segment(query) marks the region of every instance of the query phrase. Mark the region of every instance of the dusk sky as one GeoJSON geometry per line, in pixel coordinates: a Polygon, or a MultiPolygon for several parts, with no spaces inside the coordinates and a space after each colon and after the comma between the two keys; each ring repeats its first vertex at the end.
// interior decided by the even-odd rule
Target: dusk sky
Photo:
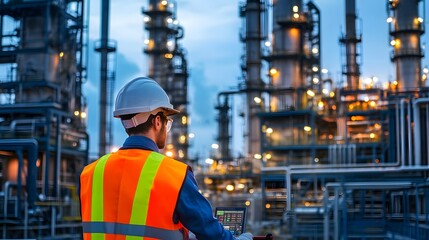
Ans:
{"type": "MultiPolygon", "coordinates": [[[[181,42],[183,47],[188,51],[187,57],[190,75],[189,82],[189,109],[191,119],[190,132],[195,133],[195,138],[191,141],[192,147],[190,153],[204,159],[209,153],[211,144],[215,142],[217,127],[215,119],[216,115],[214,107],[217,93],[236,87],[238,83],[238,79],[241,75],[240,58],[243,51],[243,45],[239,40],[239,32],[242,22],[238,15],[238,6],[241,1],[221,0],[212,1],[180,0],[177,3],[177,16],[180,23],[184,28],[185,34],[181,42]]],[[[143,42],[148,33],[144,29],[141,8],[148,5],[147,1],[128,1],[112,0],[111,4],[110,17],[110,39],[117,41],[117,61],[115,93],[128,81],[138,76],[143,76],[147,74],[146,57],[143,53],[143,42]]],[[[386,5],[387,0],[371,1],[367,0],[356,0],[359,19],[358,28],[362,34],[362,61],[361,70],[363,78],[375,76],[382,81],[393,80],[395,73],[395,67],[390,61],[391,49],[389,45],[386,5]]],[[[345,0],[315,0],[314,2],[319,8],[321,12],[321,43],[322,67],[328,69],[331,76],[336,82],[341,76],[342,59],[339,38],[345,30],[345,0]]],[[[84,93],[88,101],[88,132],[90,136],[90,151],[92,157],[98,152],[99,100],[98,90],[99,86],[100,56],[94,52],[93,42],[100,39],[100,12],[101,4],[99,0],[90,1],[88,81],[84,86],[84,93]]],[[[119,120],[114,119],[114,141],[116,146],[121,146],[126,137],[119,120]]],[[[241,151],[241,138],[234,136],[233,143],[233,148],[235,155],[241,151]]],[[[242,126],[240,118],[235,118],[236,134],[240,135],[243,131],[237,126],[242,126]]],[[[422,38],[422,44],[427,43],[429,38],[427,32],[422,38]]],[[[429,61],[425,57],[422,62],[422,66],[427,66],[429,61]]],[[[233,109],[234,116],[238,113],[238,109],[233,109]]],[[[426,30],[429,26],[425,21],[426,30]]],[[[240,98],[236,101],[240,105],[240,98]]],[[[426,48],[425,55],[429,54],[426,48]]]]}

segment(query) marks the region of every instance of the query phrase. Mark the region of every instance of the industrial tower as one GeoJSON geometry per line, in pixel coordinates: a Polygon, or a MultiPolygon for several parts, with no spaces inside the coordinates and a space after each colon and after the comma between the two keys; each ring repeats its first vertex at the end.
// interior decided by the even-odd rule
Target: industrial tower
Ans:
{"type": "Polygon", "coordinates": [[[145,43],[144,51],[147,55],[148,69],[148,76],[158,82],[165,90],[169,96],[170,100],[174,107],[181,112],[175,116],[173,124],[165,150],[165,154],[170,157],[186,162],[190,160],[188,153],[189,143],[188,128],[189,124],[188,101],[188,70],[187,66],[186,51],[178,41],[183,38],[184,30],[179,24],[176,14],[177,5],[175,1],[159,0],[149,0],[149,5],[141,11],[144,15],[145,29],[148,33],[145,43]]]}

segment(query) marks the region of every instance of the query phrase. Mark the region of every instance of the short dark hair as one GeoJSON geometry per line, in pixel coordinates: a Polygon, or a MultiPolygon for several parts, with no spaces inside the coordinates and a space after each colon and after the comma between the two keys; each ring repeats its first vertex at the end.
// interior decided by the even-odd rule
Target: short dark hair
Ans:
{"type": "MultiPolygon", "coordinates": [[[[154,115],[152,114],[148,117],[147,121],[135,127],[126,129],[127,134],[130,135],[144,134],[148,132],[152,126],[153,126],[152,121],[156,116],[160,116],[163,123],[165,123],[166,120],[167,122],[167,117],[165,116],[163,112],[158,112],[158,113],[154,115]]],[[[129,115],[125,115],[121,116],[121,120],[128,120],[135,116],[135,114],[131,114],[129,115]]]]}

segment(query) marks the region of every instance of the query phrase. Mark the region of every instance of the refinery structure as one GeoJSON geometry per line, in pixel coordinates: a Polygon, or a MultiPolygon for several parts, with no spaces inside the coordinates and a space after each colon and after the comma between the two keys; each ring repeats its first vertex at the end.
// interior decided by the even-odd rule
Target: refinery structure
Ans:
{"type": "MultiPolygon", "coordinates": [[[[426,83],[428,71],[422,67],[423,52],[421,38],[425,31],[424,0],[386,0],[391,56],[377,56],[388,58],[394,63],[396,71],[393,81],[381,84],[375,79],[363,82],[361,74],[362,35],[357,26],[356,0],[345,0],[345,28],[340,40],[343,63],[341,79],[332,79],[322,72],[321,22],[322,10],[318,8],[317,1],[291,0],[246,0],[237,6],[243,24],[239,34],[244,50],[241,58],[242,80],[235,90],[217,93],[218,128],[217,141],[219,148],[213,151],[209,168],[193,167],[202,192],[214,206],[244,206],[248,207],[247,230],[257,235],[271,233],[278,239],[429,239],[429,90],[426,83]],[[241,115],[245,121],[245,157],[235,157],[231,152],[233,98],[244,98],[246,105],[241,115]]],[[[80,239],[81,235],[78,183],[80,171],[89,161],[89,138],[86,127],[87,104],[82,92],[87,76],[87,3],[82,0],[1,0],[0,8],[0,238],[61,239],[80,239]]],[[[148,0],[141,12],[146,36],[142,51],[147,57],[147,74],[167,90],[174,106],[182,112],[175,120],[164,154],[190,164],[192,158],[189,154],[188,69],[185,49],[180,42],[185,33],[177,18],[181,3],[164,0],[148,0]]],[[[116,43],[108,38],[109,1],[102,1],[101,37],[94,50],[101,55],[100,82],[100,155],[110,151],[113,139],[110,122],[115,74],[116,43]]]]}

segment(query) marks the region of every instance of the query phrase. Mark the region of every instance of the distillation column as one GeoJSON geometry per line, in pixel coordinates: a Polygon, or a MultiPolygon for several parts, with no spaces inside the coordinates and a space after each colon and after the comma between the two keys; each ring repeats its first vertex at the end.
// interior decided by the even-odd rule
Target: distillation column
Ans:
{"type": "MultiPolygon", "coordinates": [[[[361,43],[361,38],[357,36],[356,21],[357,17],[356,12],[356,4],[355,0],[345,0],[345,9],[346,19],[345,17],[346,31],[345,35],[340,39],[340,43],[344,46],[345,50],[345,56],[346,62],[342,69],[342,74],[346,76],[346,89],[351,90],[359,90],[359,82],[360,72],[359,65],[357,60],[358,56],[358,49],[357,47],[358,43],[361,43]]],[[[347,138],[346,127],[347,121],[344,115],[347,106],[344,103],[339,105],[339,116],[337,119],[337,139],[342,143],[347,138]]]]}
{"type": "Polygon", "coordinates": [[[145,40],[146,47],[143,51],[147,54],[148,76],[158,82],[162,87],[166,86],[167,79],[172,56],[172,46],[174,38],[171,36],[175,34],[175,30],[170,22],[174,13],[174,5],[165,0],[149,0],[149,4],[148,8],[143,10],[143,14],[146,15],[144,19],[145,24],[145,28],[148,32],[148,39],[145,40]]]}
{"type": "MultiPolygon", "coordinates": [[[[303,28],[307,23],[305,15],[303,13],[303,7],[302,0],[294,0],[290,1],[284,0],[273,1],[273,33],[271,61],[271,73],[274,69],[275,74],[271,74],[272,78],[272,87],[275,89],[285,89],[292,88],[296,89],[305,86],[304,81],[304,73],[302,68],[303,62],[303,46],[304,32],[303,28]]],[[[292,108],[299,108],[301,104],[300,100],[293,95],[279,94],[271,94],[270,105],[271,111],[283,111],[292,108]]]]}
{"type": "Polygon", "coordinates": [[[143,10],[145,27],[148,32],[148,37],[145,41],[146,46],[144,51],[147,55],[148,71],[148,76],[158,82],[166,91],[170,98],[170,100],[174,107],[182,112],[175,116],[175,120],[164,151],[166,155],[183,161],[190,160],[188,154],[189,143],[188,130],[189,122],[187,108],[188,101],[187,96],[187,89],[188,72],[185,51],[177,41],[183,37],[184,31],[176,18],[176,2],[171,0],[149,0],[149,4],[148,8],[143,10]]]}
{"type": "Polygon", "coordinates": [[[357,90],[359,87],[359,78],[360,74],[359,65],[357,62],[357,58],[358,54],[357,49],[357,44],[361,42],[361,38],[357,37],[356,24],[356,7],[355,0],[345,0],[346,20],[346,32],[345,36],[340,39],[340,43],[344,44],[346,56],[346,65],[343,69],[342,73],[346,76],[347,80],[347,89],[352,90],[357,90]]]}
{"type": "Polygon", "coordinates": [[[251,157],[260,152],[260,139],[259,120],[255,113],[261,111],[263,103],[262,102],[261,92],[264,88],[264,84],[261,78],[261,42],[264,37],[262,33],[261,20],[261,15],[263,11],[265,11],[264,3],[259,0],[247,0],[246,4],[241,7],[241,15],[245,17],[245,35],[240,38],[245,44],[246,53],[245,54],[245,69],[246,97],[247,107],[246,111],[247,128],[245,133],[247,145],[245,151],[251,157]]]}
{"type": "Polygon", "coordinates": [[[396,81],[399,91],[409,91],[416,90],[422,85],[421,76],[421,60],[423,56],[423,52],[421,46],[420,36],[424,33],[424,20],[419,15],[419,4],[420,0],[390,0],[389,3],[390,27],[389,27],[392,38],[391,45],[394,46],[392,60],[396,66],[396,81]]]}

